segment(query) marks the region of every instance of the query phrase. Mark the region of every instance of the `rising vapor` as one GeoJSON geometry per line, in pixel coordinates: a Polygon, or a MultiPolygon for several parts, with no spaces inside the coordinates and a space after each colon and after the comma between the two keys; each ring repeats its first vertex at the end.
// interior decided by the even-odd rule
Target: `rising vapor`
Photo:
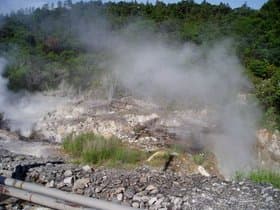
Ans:
{"type": "Polygon", "coordinates": [[[7,85],[8,81],[2,75],[6,64],[6,60],[0,57],[0,113],[4,113],[4,119],[8,122],[10,129],[14,131],[18,131],[24,136],[28,137],[32,132],[34,124],[43,116],[50,111],[55,110],[58,105],[63,103],[62,98],[49,96],[39,93],[32,94],[27,92],[15,93],[7,89],[7,85]]]}
{"type": "Polygon", "coordinates": [[[137,35],[127,36],[127,30],[121,35],[117,36],[106,30],[104,23],[100,24],[95,23],[92,27],[96,32],[97,28],[103,36],[96,38],[96,33],[85,33],[90,27],[85,30],[80,30],[80,39],[89,46],[103,48],[111,54],[111,58],[103,66],[110,71],[117,82],[134,96],[143,98],[157,103],[165,107],[169,104],[180,104],[180,108],[184,110],[193,109],[207,109],[211,115],[213,125],[219,131],[206,135],[200,140],[206,148],[215,153],[218,160],[221,171],[225,176],[229,176],[238,170],[246,170],[255,166],[256,160],[254,148],[256,141],[256,135],[257,123],[260,115],[260,111],[255,102],[240,100],[240,95],[246,95],[246,91],[252,87],[234,50],[233,42],[229,40],[225,40],[207,45],[199,46],[189,43],[180,46],[161,39],[155,34],[143,32],[136,30],[137,35]]]}
{"type": "MultiPolygon", "coordinates": [[[[92,49],[104,50],[110,59],[100,64],[102,68],[106,69],[113,78],[106,80],[116,83],[136,97],[144,98],[165,107],[170,104],[180,104],[180,109],[184,110],[193,109],[205,109],[210,111],[213,125],[217,131],[205,135],[200,140],[205,147],[216,154],[220,168],[224,175],[230,176],[237,170],[245,170],[249,167],[253,167],[255,163],[254,148],[256,141],[255,133],[258,119],[260,112],[256,104],[249,101],[243,103],[237,97],[252,85],[243,73],[243,68],[233,49],[232,43],[228,40],[202,46],[189,43],[183,45],[173,44],[161,39],[155,34],[141,31],[131,25],[117,34],[107,30],[106,21],[100,18],[102,21],[97,20],[90,26],[79,22],[74,25],[79,26],[77,33],[81,41],[92,49]],[[132,27],[137,36],[130,33],[132,27]]],[[[27,93],[19,94],[11,93],[6,87],[7,81],[1,77],[0,82],[1,89],[0,112],[5,112],[5,117],[10,120],[12,129],[20,129],[24,134],[32,128],[33,123],[61,102],[57,99],[39,94],[31,95],[27,93]]],[[[2,58],[1,63],[1,73],[5,64],[2,58]]]]}

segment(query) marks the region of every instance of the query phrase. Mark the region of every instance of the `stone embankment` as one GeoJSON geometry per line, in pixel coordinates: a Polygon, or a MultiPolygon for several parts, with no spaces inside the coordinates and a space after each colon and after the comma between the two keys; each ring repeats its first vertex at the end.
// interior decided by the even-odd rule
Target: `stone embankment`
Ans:
{"type": "MultiPolygon", "coordinates": [[[[260,185],[245,180],[241,182],[231,181],[226,181],[214,176],[209,177],[198,175],[182,176],[181,174],[168,171],[155,170],[144,166],[130,170],[93,168],[89,166],[82,166],[66,163],[62,159],[56,158],[51,159],[39,158],[32,156],[14,154],[6,150],[0,149],[0,174],[8,176],[20,176],[19,178],[49,187],[106,200],[143,209],[216,209],[279,209],[280,203],[280,190],[266,184],[260,185]]],[[[2,199],[0,209],[37,209],[31,205],[15,200],[11,203],[2,199]]]]}

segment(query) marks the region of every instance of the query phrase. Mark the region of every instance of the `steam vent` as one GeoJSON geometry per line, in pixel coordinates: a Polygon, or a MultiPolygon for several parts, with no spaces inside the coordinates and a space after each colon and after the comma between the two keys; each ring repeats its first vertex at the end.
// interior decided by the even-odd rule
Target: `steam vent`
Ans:
{"type": "Polygon", "coordinates": [[[241,5],[229,0],[225,0],[218,4],[212,0],[198,2],[190,0],[169,2],[165,1],[147,2],[47,0],[39,1],[1,0],[0,5],[0,210],[72,210],[79,209],[121,210],[144,209],[152,210],[215,209],[259,209],[278,210],[280,206],[280,40],[279,32],[280,18],[280,3],[276,0],[249,1],[241,5]]]}

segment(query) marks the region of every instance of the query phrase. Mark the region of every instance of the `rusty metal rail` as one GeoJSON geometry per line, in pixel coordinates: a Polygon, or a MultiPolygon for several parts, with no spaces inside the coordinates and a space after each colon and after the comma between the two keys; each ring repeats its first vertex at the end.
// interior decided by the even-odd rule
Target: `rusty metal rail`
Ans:
{"type": "Polygon", "coordinates": [[[110,202],[83,196],[70,193],[66,192],[56,189],[44,187],[39,185],[14,179],[4,177],[0,175],[0,194],[4,194],[10,196],[17,197],[17,198],[35,203],[55,209],[64,210],[86,209],[107,210],[135,210],[134,208],[120,205],[110,202]]]}

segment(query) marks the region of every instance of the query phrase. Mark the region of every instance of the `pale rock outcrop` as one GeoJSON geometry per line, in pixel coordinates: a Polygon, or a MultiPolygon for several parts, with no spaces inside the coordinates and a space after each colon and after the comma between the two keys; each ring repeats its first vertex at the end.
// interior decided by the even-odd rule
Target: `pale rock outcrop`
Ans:
{"type": "Polygon", "coordinates": [[[259,158],[262,162],[263,165],[272,167],[279,170],[280,166],[280,132],[278,131],[271,132],[266,129],[260,129],[257,133],[258,144],[257,145],[258,152],[259,158]]]}

